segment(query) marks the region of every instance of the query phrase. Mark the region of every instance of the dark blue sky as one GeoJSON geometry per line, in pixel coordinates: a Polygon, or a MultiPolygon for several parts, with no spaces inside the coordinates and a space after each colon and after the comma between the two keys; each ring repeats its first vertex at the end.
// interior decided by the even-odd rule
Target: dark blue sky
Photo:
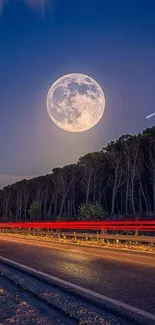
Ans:
{"type": "Polygon", "coordinates": [[[1,114],[0,123],[0,150],[1,154],[0,175],[12,175],[29,176],[50,173],[53,167],[75,162],[82,155],[88,152],[97,150],[122,134],[140,132],[147,127],[155,124],[155,118],[145,120],[146,115],[155,111],[155,2],[150,0],[111,0],[107,1],[101,0],[43,0],[12,0],[4,2],[0,18],[0,110],[1,114]],[[72,72],[77,72],[89,75],[97,81],[105,92],[106,103],[105,112],[100,122],[90,130],[79,134],[69,133],[57,127],[49,118],[46,108],[46,98],[49,87],[59,77],[72,72]]]}

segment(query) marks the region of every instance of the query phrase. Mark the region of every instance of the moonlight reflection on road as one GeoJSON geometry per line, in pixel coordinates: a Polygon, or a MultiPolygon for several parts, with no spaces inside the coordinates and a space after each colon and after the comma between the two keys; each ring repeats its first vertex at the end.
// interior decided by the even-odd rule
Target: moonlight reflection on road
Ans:
{"type": "Polygon", "coordinates": [[[85,131],[91,128],[98,123],[102,116],[104,112],[105,104],[105,99],[104,94],[102,89],[96,81],[89,76],[77,73],[69,74],[62,77],[55,82],[50,89],[48,93],[47,100],[47,109],[50,117],[54,122],[58,126],[63,129],[67,131],[74,132],[80,132],[85,131]]]}

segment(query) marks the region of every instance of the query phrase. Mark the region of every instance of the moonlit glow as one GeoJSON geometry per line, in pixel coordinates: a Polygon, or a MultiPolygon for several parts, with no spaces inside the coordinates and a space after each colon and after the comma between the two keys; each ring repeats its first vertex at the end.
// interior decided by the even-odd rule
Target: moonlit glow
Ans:
{"type": "Polygon", "coordinates": [[[155,113],[153,113],[147,116],[146,115],[146,119],[148,119],[155,115],[155,113]]]}
{"type": "Polygon", "coordinates": [[[75,73],[73,74],[69,74],[62,77],[55,82],[50,89],[47,96],[47,107],[48,113],[50,117],[54,122],[58,126],[63,129],[67,131],[74,132],[80,132],[85,131],[91,128],[98,123],[102,116],[104,112],[105,104],[105,99],[103,91],[99,85],[95,80],[88,76],[81,74],[75,73]]]}

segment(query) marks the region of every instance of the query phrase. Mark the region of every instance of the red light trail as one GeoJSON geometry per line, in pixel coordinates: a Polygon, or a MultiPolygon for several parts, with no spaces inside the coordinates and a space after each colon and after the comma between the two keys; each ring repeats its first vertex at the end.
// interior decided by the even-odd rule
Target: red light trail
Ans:
{"type": "Polygon", "coordinates": [[[77,221],[73,222],[48,222],[50,221],[42,222],[14,222],[0,223],[0,228],[3,229],[15,228],[18,229],[62,229],[79,230],[130,230],[151,231],[155,231],[155,221],[146,221],[138,220],[136,221],[85,221],[81,222],[77,221]]]}

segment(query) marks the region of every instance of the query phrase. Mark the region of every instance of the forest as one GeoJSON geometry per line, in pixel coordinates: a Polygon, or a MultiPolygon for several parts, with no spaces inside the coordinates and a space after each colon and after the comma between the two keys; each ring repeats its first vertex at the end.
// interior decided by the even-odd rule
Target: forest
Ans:
{"type": "Polygon", "coordinates": [[[155,125],[151,128],[148,128],[138,135],[122,135],[118,140],[110,142],[98,152],[89,153],[80,158],[76,164],[67,165],[62,168],[54,168],[51,174],[41,176],[28,180],[23,180],[14,184],[7,186],[0,190],[0,211],[1,221],[57,220],[62,220],[101,219],[120,219],[126,216],[135,217],[140,216],[151,217],[155,215],[155,125]],[[91,213],[85,213],[88,206],[91,213]]]}

